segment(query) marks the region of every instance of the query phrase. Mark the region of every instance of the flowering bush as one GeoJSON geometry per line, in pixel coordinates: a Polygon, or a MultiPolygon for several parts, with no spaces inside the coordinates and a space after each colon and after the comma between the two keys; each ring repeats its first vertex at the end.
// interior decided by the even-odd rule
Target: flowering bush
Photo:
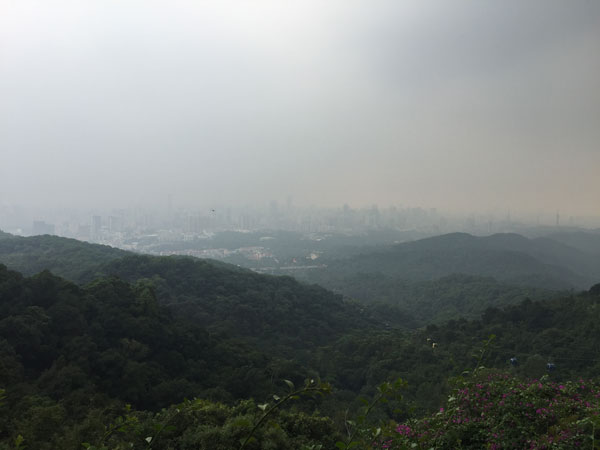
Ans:
{"type": "Polygon", "coordinates": [[[469,379],[461,378],[455,380],[455,387],[445,406],[432,416],[397,425],[389,434],[385,447],[395,449],[465,448],[482,449],[551,449],[600,448],[600,385],[595,382],[580,381],[560,383],[552,382],[546,377],[536,380],[525,381],[504,373],[481,371],[469,379]]]}

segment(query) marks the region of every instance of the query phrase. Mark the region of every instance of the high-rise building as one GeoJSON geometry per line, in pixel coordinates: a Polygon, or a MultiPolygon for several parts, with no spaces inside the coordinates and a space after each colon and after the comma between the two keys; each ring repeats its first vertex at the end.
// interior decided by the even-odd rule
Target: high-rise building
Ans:
{"type": "Polygon", "coordinates": [[[119,217],[113,216],[109,216],[108,221],[108,228],[111,233],[118,232],[122,231],[121,230],[121,220],[119,217]]]}
{"type": "Polygon", "coordinates": [[[92,239],[96,239],[100,236],[101,232],[101,227],[102,223],[101,216],[95,215],[93,217],[92,215],[91,226],[91,231],[90,229],[91,237],[92,239]]]}
{"type": "Polygon", "coordinates": [[[55,234],[55,227],[53,224],[49,224],[44,221],[34,221],[32,227],[32,235],[43,235],[47,234],[51,235],[55,234]]]}

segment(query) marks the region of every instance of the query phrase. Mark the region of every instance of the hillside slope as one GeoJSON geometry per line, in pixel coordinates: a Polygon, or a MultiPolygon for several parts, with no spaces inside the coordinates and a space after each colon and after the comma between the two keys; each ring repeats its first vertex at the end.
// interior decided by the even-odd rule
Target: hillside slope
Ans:
{"type": "Polygon", "coordinates": [[[27,237],[20,237],[2,233],[0,237],[0,263],[5,265],[11,269],[27,275],[33,275],[44,270],[50,270],[55,274],[75,282],[90,281],[96,277],[96,269],[101,265],[109,261],[117,259],[131,253],[119,249],[103,245],[89,243],[62,237],[46,235],[27,237]]]}
{"type": "MultiPolygon", "coordinates": [[[[185,315],[205,326],[214,333],[222,333],[257,340],[263,348],[307,348],[337,336],[351,328],[380,327],[383,323],[375,308],[365,308],[317,285],[307,285],[292,278],[264,275],[225,264],[215,264],[211,261],[182,257],[156,257],[144,255],[134,255],[110,262],[99,270],[106,275],[116,275],[128,281],[145,282],[152,286],[160,302],[169,306],[172,311],[185,315]]],[[[413,326],[412,318],[407,314],[386,315],[386,320],[402,327],[413,326]]]]}
{"type": "MultiPolygon", "coordinates": [[[[553,289],[573,286],[563,279],[578,277],[559,267],[544,264],[517,249],[521,247],[531,252],[542,245],[516,235],[501,235],[484,238],[455,234],[398,245],[390,249],[332,262],[329,269],[310,272],[304,279],[363,302],[362,315],[351,319],[356,322],[386,327],[414,328],[431,322],[463,317],[477,318],[487,307],[518,303],[528,297],[534,299],[551,298],[554,294],[537,286],[553,289]],[[453,272],[464,272],[469,276],[454,276],[453,272]],[[512,286],[505,278],[520,286],[512,286]]],[[[169,304],[174,311],[192,316],[201,323],[214,328],[214,332],[224,332],[268,341],[275,323],[289,323],[290,339],[315,339],[337,329],[340,322],[349,319],[338,314],[341,299],[324,294],[324,290],[295,283],[286,278],[264,277],[232,265],[215,261],[181,257],[152,257],[139,255],[113,248],[54,236],[16,237],[5,234],[0,240],[0,262],[27,275],[32,275],[46,269],[77,283],[84,284],[98,277],[112,275],[134,282],[144,279],[156,289],[160,304],[169,304]],[[311,305],[314,298],[323,303],[314,309],[317,313],[324,303],[330,308],[332,322],[315,319],[308,330],[297,330],[293,317],[306,318],[306,310],[303,305],[311,305]],[[265,298],[278,298],[273,304],[264,303],[265,298]]]]}
{"type": "Polygon", "coordinates": [[[545,237],[577,249],[585,253],[588,253],[594,255],[600,255],[600,230],[579,230],[575,231],[567,231],[552,233],[545,237]]]}
{"type": "MultiPolygon", "coordinates": [[[[344,301],[341,297],[317,286],[309,286],[291,278],[263,275],[227,263],[188,257],[160,257],[136,254],[111,247],[54,236],[17,237],[9,235],[0,241],[0,263],[27,276],[48,270],[75,283],[84,284],[100,277],[115,276],[133,283],[142,280],[155,291],[160,304],[169,305],[172,311],[189,316],[217,332],[257,339],[269,342],[274,330],[281,330],[293,341],[304,339],[309,342],[331,335],[348,326],[381,326],[383,322],[404,328],[417,326],[410,314],[388,308],[364,307],[344,301]]],[[[277,341],[285,347],[292,344],[277,341]]]]}
{"type": "MultiPolygon", "coordinates": [[[[556,381],[597,375],[600,363],[600,284],[588,292],[543,302],[526,301],[503,309],[488,309],[480,320],[455,320],[411,332],[383,327],[364,318],[359,308],[318,287],[302,285],[289,278],[265,277],[244,270],[221,268],[207,262],[187,259],[134,256],[105,264],[104,270],[118,272],[135,283],[108,275],[82,287],[46,272],[27,278],[0,265],[0,386],[7,391],[4,403],[0,403],[0,424],[26,437],[28,444],[37,448],[56,448],[68,429],[82,436],[93,431],[85,427],[88,420],[113,422],[118,405],[128,402],[141,409],[156,410],[188,395],[227,401],[251,397],[270,402],[278,380],[311,377],[331,382],[336,387],[335,395],[311,405],[343,423],[344,413],[358,393],[371,397],[379,383],[401,377],[407,381],[405,411],[425,412],[437,409],[448,388],[445,380],[479,364],[508,369],[520,375],[540,378],[550,361],[556,368],[548,375],[556,381]],[[154,289],[178,304],[189,305],[184,314],[173,314],[171,306],[158,302],[154,289]],[[194,307],[208,315],[205,327],[194,313],[194,307]],[[273,310],[273,318],[260,318],[259,313],[273,310]],[[510,366],[509,358],[517,357],[519,365],[510,366]],[[471,356],[474,352],[482,356],[477,363],[471,356]]],[[[398,420],[405,413],[383,411],[398,420]]],[[[10,434],[0,434],[0,442],[10,434]]]]}
{"type": "Polygon", "coordinates": [[[495,278],[496,280],[514,284],[552,289],[587,288],[600,277],[600,259],[563,244],[544,238],[531,240],[515,234],[501,234],[484,237],[477,237],[462,233],[454,233],[396,245],[383,251],[364,254],[343,260],[331,261],[327,270],[335,274],[368,273],[380,273],[404,280],[417,281],[430,280],[457,273],[495,278]]]}

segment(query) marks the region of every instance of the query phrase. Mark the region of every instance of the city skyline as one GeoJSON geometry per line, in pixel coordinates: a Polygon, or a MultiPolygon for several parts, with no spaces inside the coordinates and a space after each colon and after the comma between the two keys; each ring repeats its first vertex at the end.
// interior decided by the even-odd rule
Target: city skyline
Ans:
{"type": "Polygon", "coordinates": [[[390,207],[374,205],[356,207],[346,204],[332,208],[295,206],[289,197],[285,203],[272,200],[261,207],[238,207],[223,205],[207,207],[187,207],[170,202],[164,207],[142,208],[51,209],[28,208],[21,206],[9,207],[0,205],[0,230],[20,235],[52,234],[97,242],[103,242],[110,235],[140,235],[159,232],[186,235],[201,235],[218,231],[248,231],[277,230],[301,232],[325,232],[359,234],[371,230],[425,230],[433,235],[459,231],[480,234],[491,234],[501,232],[517,232],[538,227],[593,229],[600,229],[600,216],[573,216],[560,211],[519,214],[510,210],[501,212],[482,211],[459,214],[441,209],[394,205],[390,207]]]}

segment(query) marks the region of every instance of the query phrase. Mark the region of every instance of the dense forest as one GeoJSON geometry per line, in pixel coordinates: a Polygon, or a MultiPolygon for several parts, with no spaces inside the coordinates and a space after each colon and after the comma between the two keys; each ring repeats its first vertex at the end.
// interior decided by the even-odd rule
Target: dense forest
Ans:
{"type": "Polygon", "coordinates": [[[125,256],[128,252],[107,246],[91,244],[71,239],[48,235],[34,236],[25,238],[4,233],[0,233],[0,261],[12,269],[27,275],[33,275],[44,270],[48,270],[67,279],[77,282],[94,280],[98,266],[109,261],[125,256]]]}
{"type": "MultiPolygon", "coordinates": [[[[486,277],[492,277],[498,281],[514,285],[550,289],[587,289],[600,278],[600,254],[592,247],[586,251],[546,237],[529,239],[517,234],[506,233],[482,237],[478,237],[463,233],[453,233],[399,244],[343,258],[339,258],[329,261],[326,273],[315,272],[318,282],[327,283],[327,279],[333,275],[337,277],[358,274],[379,274],[395,277],[404,281],[420,281],[431,280],[458,273],[486,277]]],[[[587,243],[599,241],[588,237],[587,243]]]]}
{"type": "Polygon", "coordinates": [[[600,286],[572,295],[534,289],[540,301],[529,298],[489,304],[479,317],[464,318],[461,310],[445,310],[446,317],[432,313],[445,304],[443,284],[467,286],[455,298],[477,303],[479,290],[504,287],[494,280],[458,274],[440,281],[439,304],[429,304],[435,323],[421,326],[427,319],[426,308],[413,317],[392,303],[358,302],[288,277],[267,276],[226,264],[189,258],[134,255],[104,247],[54,237],[18,238],[3,235],[0,271],[0,448],[143,448],[345,448],[359,447],[410,448],[516,448],[536,444],[530,448],[568,448],[590,441],[598,410],[598,386],[583,380],[596,377],[600,369],[600,286]],[[48,270],[39,271],[39,253],[48,254],[48,270]],[[497,406],[505,394],[511,395],[510,409],[497,406]],[[487,403],[482,405],[479,390],[486,390],[487,403]],[[527,422],[528,413],[537,419],[532,425],[527,422]]]}
{"type": "MultiPolygon", "coordinates": [[[[376,309],[375,315],[384,319],[384,326],[413,328],[431,323],[460,317],[477,318],[487,307],[515,304],[525,299],[543,300],[563,295],[555,289],[573,289],[573,285],[558,277],[553,278],[543,271],[550,270],[565,272],[558,266],[554,267],[540,262],[533,266],[514,264],[514,254],[517,260],[534,257],[515,250],[519,243],[528,242],[529,253],[537,255],[551,253],[550,249],[562,248],[563,252],[553,252],[552,261],[571,261],[578,258],[587,273],[594,270],[589,266],[598,259],[596,254],[588,254],[549,240],[530,240],[514,235],[496,235],[488,239],[479,239],[469,235],[449,235],[412,242],[374,251],[369,242],[381,242],[385,235],[359,239],[341,237],[311,242],[311,246],[316,243],[328,247],[327,269],[306,272],[294,271],[295,277],[306,282],[318,284],[350,298],[357,299],[368,309],[376,309]],[[528,280],[524,285],[500,281],[507,270],[517,274],[521,281],[528,280]],[[472,260],[468,266],[477,269],[471,274],[464,265],[456,263],[460,261],[472,260]],[[549,277],[553,279],[545,284],[540,281],[549,277]],[[490,255],[487,247],[495,248],[490,255]],[[436,271],[429,270],[432,265],[437,267],[436,271]],[[465,248],[461,248],[462,243],[469,243],[465,248]],[[481,254],[488,255],[481,260],[481,254]]],[[[120,259],[134,254],[106,246],[94,245],[54,236],[14,237],[0,234],[0,261],[12,269],[31,276],[44,269],[77,283],[84,283],[108,274],[127,275],[120,259]]],[[[148,264],[129,264],[136,271],[127,279],[134,281],[141,277],[149,276],[169,281],[161,283],[161,299],[169,298],[185,305],[185,296],[198,295],[176,286],[188,284],[195,277],[206,279],[209,267],[217,266],[224,269],[224,275],[214,285],[227,281],[229,271],[235,266],[212,261],[205,266],[179,263],[180,268],[186,267],[185,271],[178,274],[171,269],[167,275],[142,268],[148,264]]],[[[268,243],[287,257],[309,249],[298,238],[279,232],[268,243]],[[289,237],[289,245],[283,245],[289,237]]],[[[215,237],[217,244],[232,246],[258,242],[262,234],[223,233],[215,237]]],[[[258,282],[248,274],[250,284],[258,282]]]]}

